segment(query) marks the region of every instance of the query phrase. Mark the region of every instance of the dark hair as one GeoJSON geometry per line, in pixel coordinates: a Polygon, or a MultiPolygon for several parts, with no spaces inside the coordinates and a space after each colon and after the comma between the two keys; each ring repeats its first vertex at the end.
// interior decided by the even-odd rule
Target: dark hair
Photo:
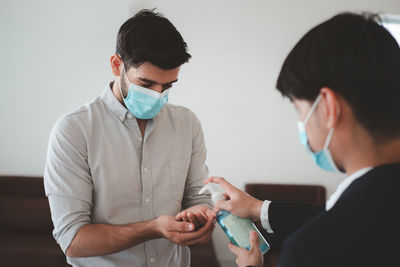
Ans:
{"type": "Polygon", "coordinates": [[[342,13],[311,29],[295,46],[287,57],[283,65],[277,81],[277,88],[283,95],[292,99],[304,99],[313,102],[319,94],[321,88],[327,87],[335,91],[347,101],[360,124],[377,140],[400,135],[400,49],[398,44],[389,32],[376,21],[376,16],[347,13],[342,13]]]}
{"type": "Polygon", "coordinates": [[[127,69],[132,66],[137,67],[147,61],[160,68],[167,70],[176,68],[189,60],[191,56],[187,51],[187,45],[178,31],[169,20],[153,10],[148,10],[144,9],[128,20],[120,27],[117,38],[116,53],[120,55],[127,69]]]}

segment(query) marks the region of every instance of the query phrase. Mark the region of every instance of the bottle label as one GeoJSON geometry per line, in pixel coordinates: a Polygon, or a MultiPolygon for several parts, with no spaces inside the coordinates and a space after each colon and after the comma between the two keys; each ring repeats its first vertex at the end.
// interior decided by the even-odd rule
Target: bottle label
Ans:
{"type": "Polygon", "coordinates": [[[244,248],[249,247],[250,243],[250,232],[253,231],[257,231],[258,236],[260,245],[264,243],[265,243],[251,221],[251,220],[243,218],[230,214],[224,218],[223,222],[226,227],[239,246],[244,248]]]}

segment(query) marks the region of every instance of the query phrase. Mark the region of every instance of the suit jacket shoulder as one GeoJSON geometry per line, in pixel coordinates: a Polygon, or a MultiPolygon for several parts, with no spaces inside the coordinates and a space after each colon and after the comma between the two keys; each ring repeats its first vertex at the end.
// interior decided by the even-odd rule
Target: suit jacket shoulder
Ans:
{"type": "Polygon", "coordinates": [[[378,166],[353,182],[340,198],[333,208],[326,212],[320,213],[301,227],[291,236],[286,240],[281,258],[280,267],[297,266],[383,266],[388,263],[392,267],[400,262],[397,255],[400,232],[400,214],[399,210],[400,198],[400,163],[378,166]]]}

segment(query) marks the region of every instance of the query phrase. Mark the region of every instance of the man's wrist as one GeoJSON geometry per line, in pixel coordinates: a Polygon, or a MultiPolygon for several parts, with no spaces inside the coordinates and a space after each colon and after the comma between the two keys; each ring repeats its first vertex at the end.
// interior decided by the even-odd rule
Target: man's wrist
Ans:
{"type": "Polygon", "coordinates": [[[164,236],[160,226],[159,219],[159,217],[156,218],[149,221],[149,228],[151,233],[154,237],[155,238],[163,238],[164,236]]]}
{"type": "Polygon", "coordinates": [[[155,219],[150,220],[142,222],[134,223],[126,225],[129,228],[130,232],[129,236],[136,236],[138,229],[141,233],[141,237],[144,241],[152,239],[162,238],[163,236],[160,225],[156,217],[155,219]]]}

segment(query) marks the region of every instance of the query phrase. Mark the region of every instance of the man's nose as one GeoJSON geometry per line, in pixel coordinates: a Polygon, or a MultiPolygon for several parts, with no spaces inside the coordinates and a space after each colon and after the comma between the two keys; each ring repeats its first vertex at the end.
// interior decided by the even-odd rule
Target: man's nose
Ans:
{"type": "Polygon", "coordinates": [[[154,85],[150,88],[153,90],[159,93],[162,93],[163,89],[163,86],[159,84],[155,84],[157,85],[154,85]]]}

